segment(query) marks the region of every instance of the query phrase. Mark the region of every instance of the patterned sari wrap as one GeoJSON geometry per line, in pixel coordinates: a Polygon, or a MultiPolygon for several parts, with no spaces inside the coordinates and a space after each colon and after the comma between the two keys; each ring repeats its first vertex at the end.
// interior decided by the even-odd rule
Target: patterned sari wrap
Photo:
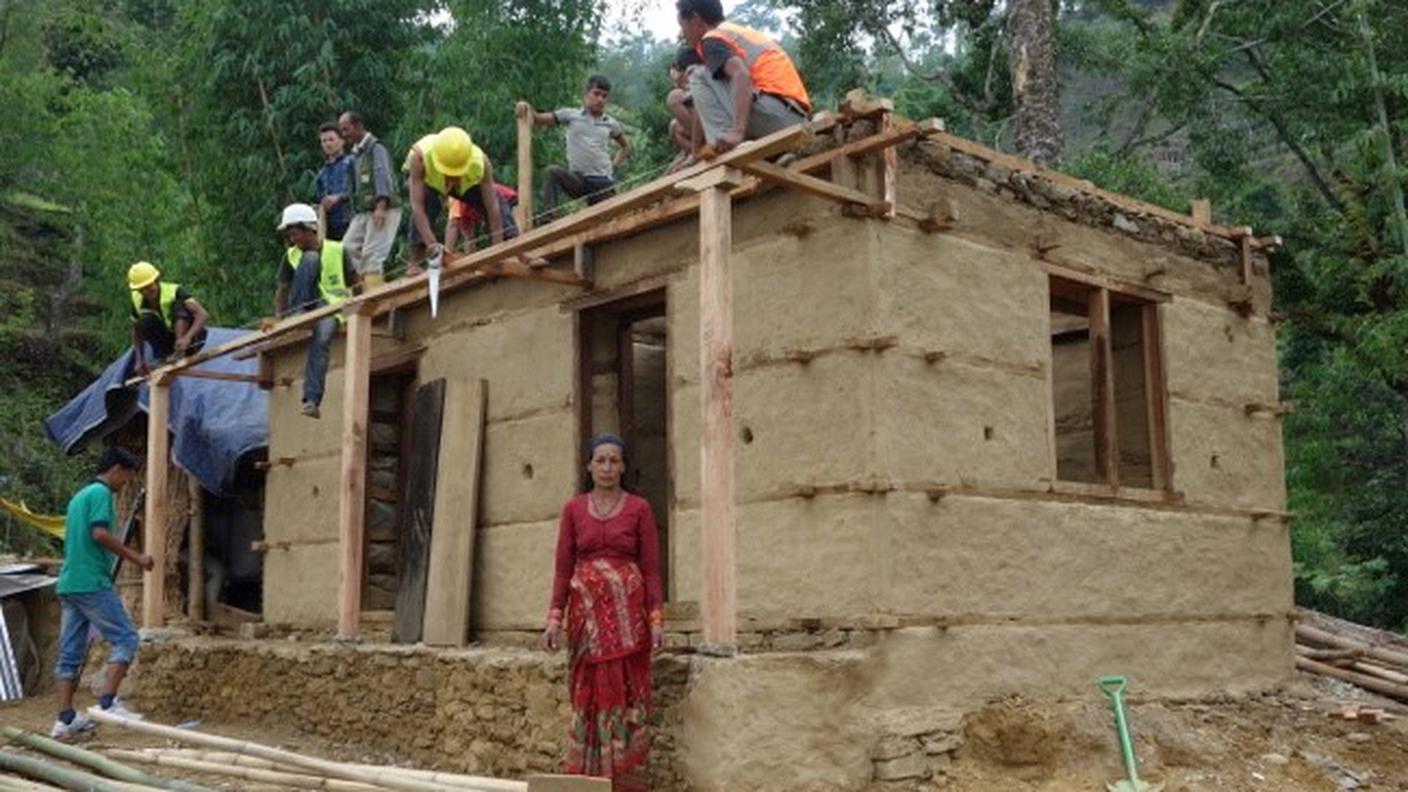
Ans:
{"type": "Polygon", "coordinates": [[[645,767],[651,739],[648,717],[651,704],[651,650],[644,581],[636,562],[617,558],[598,558],[578,561],[571,579],[567,613],[567,637],[570,656],[570,693],[574,711],[566,761],[566,773],[612,778],[614,790],[643,790],[649,787],[645,767]]]}

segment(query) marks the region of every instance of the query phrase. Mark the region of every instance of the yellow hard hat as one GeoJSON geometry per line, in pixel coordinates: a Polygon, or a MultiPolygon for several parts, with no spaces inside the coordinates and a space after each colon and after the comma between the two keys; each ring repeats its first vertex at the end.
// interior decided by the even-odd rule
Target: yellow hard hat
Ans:
{"type": "Polygon", "coordinates": [[[473,144],[470,136],[464,129],[457,127],[446,127],[437,134],[429,152],[434,168],[446,177],[462,177],[474,167],[476,158],[482,161],[482,153],[473,144]]]}
{"type": "Polygon", "coordinates": [[[134,264],[130,267],[128,274],[129,285],[132,290],[140,290],[159,280],[160,274],[156,267],[148,262],[142,261],[134,264]]]}

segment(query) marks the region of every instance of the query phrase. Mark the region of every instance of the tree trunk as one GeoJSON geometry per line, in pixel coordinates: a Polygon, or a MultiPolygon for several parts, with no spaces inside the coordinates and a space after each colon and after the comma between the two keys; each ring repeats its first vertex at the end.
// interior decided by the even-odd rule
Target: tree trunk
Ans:
{"type": "Polygon", "coordinates": [[[1056,67],[1054,35],[1055,13],[1052,0],[1009,0],[1006,33],[1010,74],[1015,106],[1015,135],[1017,152],[1041,165],[1052,165],[1059,157],[1063,147],[1059,83],[1056,67]]]}

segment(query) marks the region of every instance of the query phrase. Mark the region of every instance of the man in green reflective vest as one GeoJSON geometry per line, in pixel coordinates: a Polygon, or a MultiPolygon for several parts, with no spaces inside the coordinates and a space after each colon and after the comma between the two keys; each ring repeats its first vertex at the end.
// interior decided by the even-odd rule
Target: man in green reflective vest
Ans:
{"type": "Polygon", "coordinates": [[[132,305],[131,309],[135,373],[146,375],[150,370],[143,342],[150,345],[153,359],[160,361],[173,356],[183,356],[198,351],[205,342],[208,313],[181,285],[162,281],[158,268],[148,262],[142,261],[130,266],[128,274],[132,305]]]}
{"type": "MultiPolygon", "coordinates": [[[[356,276],[340,242],[320,239],[316,211],[307,204],[291,204],[284,209],[278,229],[285,237],[289,246],[279,264],[275,303],[276,315],[305,312],[324,306],[337,305],[347,300],[356,276]]],[[[303,415],[318,418],[329,359],[330,344],[343,318],[339,315],[326,317],[314,325],[305,366],[302,405],[303,415]]]]}

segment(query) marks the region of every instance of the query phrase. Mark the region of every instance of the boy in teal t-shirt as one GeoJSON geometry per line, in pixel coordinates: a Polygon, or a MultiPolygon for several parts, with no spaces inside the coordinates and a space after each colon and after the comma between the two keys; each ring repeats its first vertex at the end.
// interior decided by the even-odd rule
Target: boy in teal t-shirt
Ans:
{"type": "Polygon", "coordinates": [[[146,570],[152,569],[152,558],[126,547],[112,532],[117,521],[113,497],[131,478],[137,466],[136,458],[118,447],[108,447],[99,458],[96,478],[77,492],[67,505],[64,564],[55,587],[63,610],[56,675],[61,708],[50,735],[64,740],[94,729],[94,721],[74,711],[73,701],[76,678],[87,653],[89,629],[94,627],[111,647],[100,705],[103,710],[122,717],[137,718],[115,695],[136,653],[140,637],[113,586],[113,556],[120,556],[146,570]]]}

